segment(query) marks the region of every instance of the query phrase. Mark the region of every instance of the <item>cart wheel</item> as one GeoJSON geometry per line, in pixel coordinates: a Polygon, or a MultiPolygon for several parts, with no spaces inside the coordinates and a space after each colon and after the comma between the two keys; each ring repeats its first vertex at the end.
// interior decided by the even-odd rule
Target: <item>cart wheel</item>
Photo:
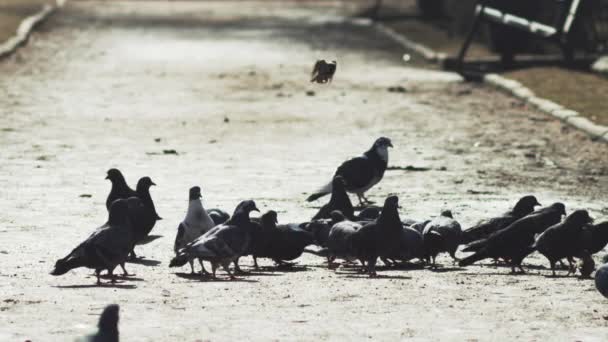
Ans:
{"type": "Polygon", "coordinates": [[[417,4],[419,9],[424,17],[432,18],[436,18],[444,16],[444,0],[417,0],[417,4]]]}

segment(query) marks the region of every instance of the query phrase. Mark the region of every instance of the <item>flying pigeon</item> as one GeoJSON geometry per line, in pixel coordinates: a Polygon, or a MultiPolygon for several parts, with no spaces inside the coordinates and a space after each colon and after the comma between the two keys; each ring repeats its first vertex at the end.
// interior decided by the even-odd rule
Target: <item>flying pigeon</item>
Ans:
{"type": "Polygon", "coordinates": [[[332,80],[337,68],[337,63],[335,60],[330,62],[323,60],[317,60],[313,68],[311,75],[311,82],[323,84],[327,83],[331,83],[332,80]]]}
{"type": "MultiPolygon", "coordinates": [[[[386,170],[389,157],[388,152],[388,148],[393,146],[390,139],[385,137],[380,137],[374,143],[370,149],[361,156],[348,160],[338,167],[334,176],[340,176],[344,179],[346,191],[357,195],[359,199],[360,204],[373,203],[364,196],[365,192],[381,181],[386,170]]],[[[332,181],[308,197],[307,201],[311,202],[332,192],[332,181]]]]}
{"type": "MultiPolygon", "coordinates": [[[[207,232],[216,225],[203,207],[201,199],[201,189],[197,185],[189,189],[189,202],[186,216],[183,221],[179,224],[174,245],[174,250],[176,254],[189,243],[207,232]]],[[[201,273],[207,273],[204,267],[202,259],[198,259],[201,266],[201,273]]],[[[194,273],[193,261],[189,260],[191,269],[191,273],[194,273]]]]}

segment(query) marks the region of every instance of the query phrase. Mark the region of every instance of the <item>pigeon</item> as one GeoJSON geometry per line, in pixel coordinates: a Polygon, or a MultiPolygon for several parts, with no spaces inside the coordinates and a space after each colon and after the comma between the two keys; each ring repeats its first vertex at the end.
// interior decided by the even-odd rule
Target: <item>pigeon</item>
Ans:
{"type": "Polygon", "coordinates": [[[392,252],[399,247],[403,227],[398,212],[398,196],[388,196],[385,201],[380,217],[375,221],[365,224],[352,235],[352,252],[357,258],[365,263],[366,271],[371,278],[376,276],[375,266],[378,257],[389,257],[392,252]]]}
{"type": "Polygon", "coordinates": [[[313,68],[311,75],[311,82],[316,83],[324,84],[325,83],[331,83],[332,80],[337,68],[337,62],[334,60],[330,62],[323,60],[317,60],[313,68]]]}
{"type": "Polygon", "coordinates": [[[328,263],[328,268],[332,268],[337,257],[348,261],[355,260],[356,257],[352,249],[352,239],[355,233],[363,226],[361,223],[348,220],[343,216],[339,217],[341,214],[338,210],[332,213],[339,221],[332,226],[327,237],[326,248],[326,255],[328,263]]]}
{"type": "MultiPolygon", "coordinates": [[[[393,146],[390,139],[385,137],[380,137],[374,143],[370,149],[361,156],[348,160],[338,167],[334,176],[340,176],[344,179],[346,191],[357,195],[361,204],[373,203],[364,196],[365,192],[381,181],[388,164],[388,148],[393,146]]],[[[311,202],[332,192],[333,179],[332,181],[308,197],[306,201],[311,202]]]]}
{"type": "Polygon", "coordinates": [[[578,253],[578,255],[581,259],[581,264],[580,262],[579,270],[581,274],[581,279],[590,279],[592,273],[595,269],[595,263],[593,259],[591,254],[586,250],[583,251],[578,253]]]}
{"type": "Polygon", "coordinates": [[[586,210],[576,210],[571,214],[562,222],[554,225],[550,227],[537,237],[536,241],[532,247],[536,249],[541,254],[547,258],[550,264],[553,276],[555,276],[555,266],[556,262],[563,258],[567,258],[571,264],[568,274],[574,271],[572,262],[572,258],[579,252],[577,243],[582,235],[584,226],[593,221],[586,210]]]}
{"type": "Polygon", "coordinates": [[[608,264],[603,264],[596,272],[594,277],[595,279],[595,284],[596,288],[604,297],[608,298],[608,264]]]}
{"type": "Polygon", "coordinates": [[[112,204],[115,200],[120,199],[125,199],[131,197],[136,197],[139,195],[128,186],[123,175],[118,169],[112,168],[107,171],[106,179],[110,180],[112,184],[111,190],[107,198],[106,203],[106,207],[108,211],[109,211],[112,204]]]}
{"type": "Polygon", "coordinates": [[[108,222],[99,228],[83,242],[80,244],[65,257],[57,261],[51,275],[57,276],[62,275],[75,268],[84,267],[94,269],[97,279],[97,284],[101,285],[100,276],[101,270],[107,270],[113,284],[115,282],[115,278],[113,274],[115,267],[125,262],[128,255],[134,244],[134,233],[129,218],[129,212],[133,206],[140,206],[141,202],[137,197],[132,197],[127,200],[123,199],[115,200],[110,208],[109,217],[108,222]]]}
{"type": "Polygon", "coordinates": [[[588,225],[583,228],[583,231],[578,243],[579,244],[578,249],[581,251],[585,250],[591,255],[593,255],[604,249],[608,243],[608,221],[593,225],[588,225]]]}
{"type": "Polygon", "coordinates": [[[354,220],[354,209],[346,191],[343,177],[337,175],[332,181],[331,197],[329,202],[320,208],[320,210],[313,216],[312,220],[324,219],[329,218],[332,211],[339,210],[347,219],[354,220]]]}
{"type": "Polygon", "coordinates": [[[399,241],[398,247],[387,255],[388,256],[382,258],[382,261],[389,266],[397,261],[406,262],[414,259],[425,260],[425,253],[423,237],[421,232],[408,226],[403,226],[399,241]]]}
{"type": "MultiPolygon", "coordinates": [[[[191,242],[208,231],[216,225],[214,221],[210,217],[207,211],[203,207],[201,199],[201,189],[197,185],[189,189],[189,200],[187,214],[183,221],[179,224],[174,245],[174,250],[176,254],[187,244],[191,242]]],[[[201,273],[207,273],[204,267],[202,259],[198,259],[201,266],[201,273]]],[[[190,260],[191,273],[194,273],[193,261],[190,260]]]]}
{"type": "Polygon", "coordinates": [[[76,340],[78,342],[119,342],[119,333],[118,329],[119,313],[119,306],[115,304],[107,306],[103,311],[99,319],[98,324],[98,332],[94,334],[83,337],[76,340]]]}
{"type": "Polygon", "coordinates": [[[460,224],[454,219],[451,210],[446,210],[440,213],[441,215],[427,223],[422,233],[423,237],[425,252],[425,257],[428,263],[429,261],[432,267],[436,266],[435,260],[437,255],[442,252],[446,252],[451,256],[453,260],[458,261],[458,259],[455,254],[461,242],[462,236],[462,232],[460,224]]]}
{"type": "Polygon", "coordinates": [[[504,228],[519,219],[533,212],[535,206],[540,206],[540,204],[535,197],[530,195],[520,198],[513,208],[509,211],[499,216],[485,220],[480,221],[479,223],[463,232],[462,243],[465,244],[484,238],[497,231],[504,228]]]}
{"type": "MultiPolygon", "coordinates": [[[[156,221],[163,220],[157,213],[149,191],[150,187],[157,185],[148,177],[142,177],[137,184],[136,191],[137,197],[143,202],[143,210],[138,211],[132,218],[132,221],[135,231],[136,244],[145,240],[155,225],[156,221]]],[[[132,257],[136,257],[135,251],[133,249],[131,252],[132,257]]]]}
{"type": "Polygon", "coordinates": [[[301,225],[301,228],[309,232],[313,235],[314,243],[318,246],[322,247],[326,247],[329,236],[330,231],[333,226],[339,222],[346,220],[343,214],[339,210],[335,210],[331,212],[329,219],[318,219],[301,225]]]}
{"type": "Polygon", "coordinates": [[[212,267],[212,275],[214,279],[218,265],[221,265],[228,274],[231,279],[236,279],[229,268],[230,263],[235,262],[235,272],[238,266],[237,259],[245,253],[249,247],[252,237],[252,225],[249,217],[250,211],[259,211],[256,206],[254,200],[247,200],[241,202],[236,208],[231,218],[223,224],[216,226],[178,251],[178,253],[171,261],[169,267],[176,267],[182,266],[191,260],[198,258],[211,262],[212,267]]]}
{"type": "Polygon", "coordinates": [[[521,265],[523,259],[533,252],[532,243],[533,245],[535,235],[541,233],[551,226],[560,222],[562,216],[566,214],[564,204],[557,202],[548,207],[539,209],[531,214],[520,219],[503,229],[491,234],[488,238],[480,240],[477,252],[459,261],[459,266],[467,266],[484,259],[488,258],[492,258],[496,259],[501,258],[510,263],[512,272],[515,273],[515,266],[523,273],[525,273],[521,265]]]}
{"type": "Polygon", "coordinates": [[[314,243],[314,239],[313,234],[301,228],[299,224],[289,224],[277,225],[278,221],[276,212],[271,210],[266,213],[262,216],[262,225],[267,238],[267,242],[263,257],[272,259],[276,264],[285,265],[286,261],[290,261],[299,258],[306,247],[314,243]]]}
{"type": "Polygon", "coordinates": [[[220,209],[215,208],[207,210],[207,212],[210,218],[214,221],[215,225],[217,225],[225,223],[230,217],[230,215],[226,212],[220,209]]]}

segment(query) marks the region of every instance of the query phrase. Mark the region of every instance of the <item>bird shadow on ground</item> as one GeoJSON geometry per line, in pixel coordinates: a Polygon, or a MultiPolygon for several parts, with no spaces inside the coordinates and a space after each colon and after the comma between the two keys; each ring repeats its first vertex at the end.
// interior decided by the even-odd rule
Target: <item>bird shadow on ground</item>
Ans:
{"type": "Polygon", "coordinates": [[[147,259],[144,257],[140,257],[142,258],[131,259],[127,260],[127,263],[134,264],[136,264],[146,266],[157,266],[161,264],[162,262],[157,260],[151,259],[147,259]]]}
{"type": "Polygon", "coordinates": [[[399,275],[394,275],[378,274],[374,277],[370,277],[369,275],[364,273],[342,272],[337,272],[335,273],[346,278],[357,279],[388,279],[409,280],[413,278],[409,276],[399,275]]]}
{"type": "Polygon", "coordinates": [[[285,273],[299,272],[308,271],[308,267],[303,265],[301,266],[292,265],[290,266],[265,266],[259,267],[259,269],[258,270],[254,270],[254,272],[268,272],[272,273],[276,272],[285,273]]]}
{"type": "Polygon", "coordinates": [[[208,275],[202,275],[195,273],[196,274],[186,273],[182,273],[178,272],[173,274],[179,277],[190,280],[195,280],[198,282],[242,282],[257,283],[257,280],[247,279],[240,277],[235,278],[237,279],[231,279],[223,277],[221,278],[215,278],[215,279],[208,275]]]}
{"type": "Polygon", "coordinates": [[[136,285],[130,284],[121,284],[104,283],[100,284],[92,284],[84,285],[86,284],[74,285],[60,285],[54,286],[52,287],[63,289],[76,289],[99,288],[105,288],[128,289],[136,289],[137,287],[136,285]]]}
{"type": "Polygon", "coordinates": [[[147,235],[143,240],[138,242],[136,245],[145,245],[151,242],[155,241],[155,240],[160,238],[164,236],[161,235],[147,235]]]}
{"type": "Polygon", "coordinates": [[[432,272],[438,273],[442,273],[460,271],[467,269],[462,267],[452,266],[454,267],[443,267],[429,268],[428,270],[432,272]]]}
{"type": "MultiPolygon", "coordinates": [[[[116,275],[115,278],[120,280],[127,281],[146,281],[142,278],[135,277],[135,274],[130,274],[128,275],[116,275]]],[[[112,278],[108,275],[101,275],[100,278],[105,279],[110,279],[112,278]]]]}

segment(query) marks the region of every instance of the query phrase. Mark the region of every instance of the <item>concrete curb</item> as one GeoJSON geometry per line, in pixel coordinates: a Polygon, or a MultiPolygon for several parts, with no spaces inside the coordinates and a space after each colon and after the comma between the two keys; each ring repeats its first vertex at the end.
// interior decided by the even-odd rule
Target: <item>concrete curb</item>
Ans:
{"type": "Polygon", "coordinates": [[[0,59],[6,58],[15,52],[20,47],[26,44],[34,28],[49,17],[53,13],[60,7],[62,7],[65,2],[64,0],[57,0],[55,5],[44,5],[42,9],[35,14],[24,19],[20,24],[15,35],[0,45],[0,59]]]}
{"type": "MultiPolygon", "coordinates": [[[[532,90],[526,87],[519,82],[502,76],[497,74],[488,74],[483,77],[483,82],[503,91],[517,98],[530,104],[540,111],[564,122],[588,134],[594,139],[608,143],[608,127],[597,124],[582,116],[578,112],[566,108],[552,101],[536,96],[532,90]]],[[[381,23],[376,23],[375,26],[378,30],[394,40],[405,48],[419,55],[429,62],[434,63],[442,63],[446,58],[447,54],[436,52],[422,44],[410,40],[394,30],[381,23]]]]}

